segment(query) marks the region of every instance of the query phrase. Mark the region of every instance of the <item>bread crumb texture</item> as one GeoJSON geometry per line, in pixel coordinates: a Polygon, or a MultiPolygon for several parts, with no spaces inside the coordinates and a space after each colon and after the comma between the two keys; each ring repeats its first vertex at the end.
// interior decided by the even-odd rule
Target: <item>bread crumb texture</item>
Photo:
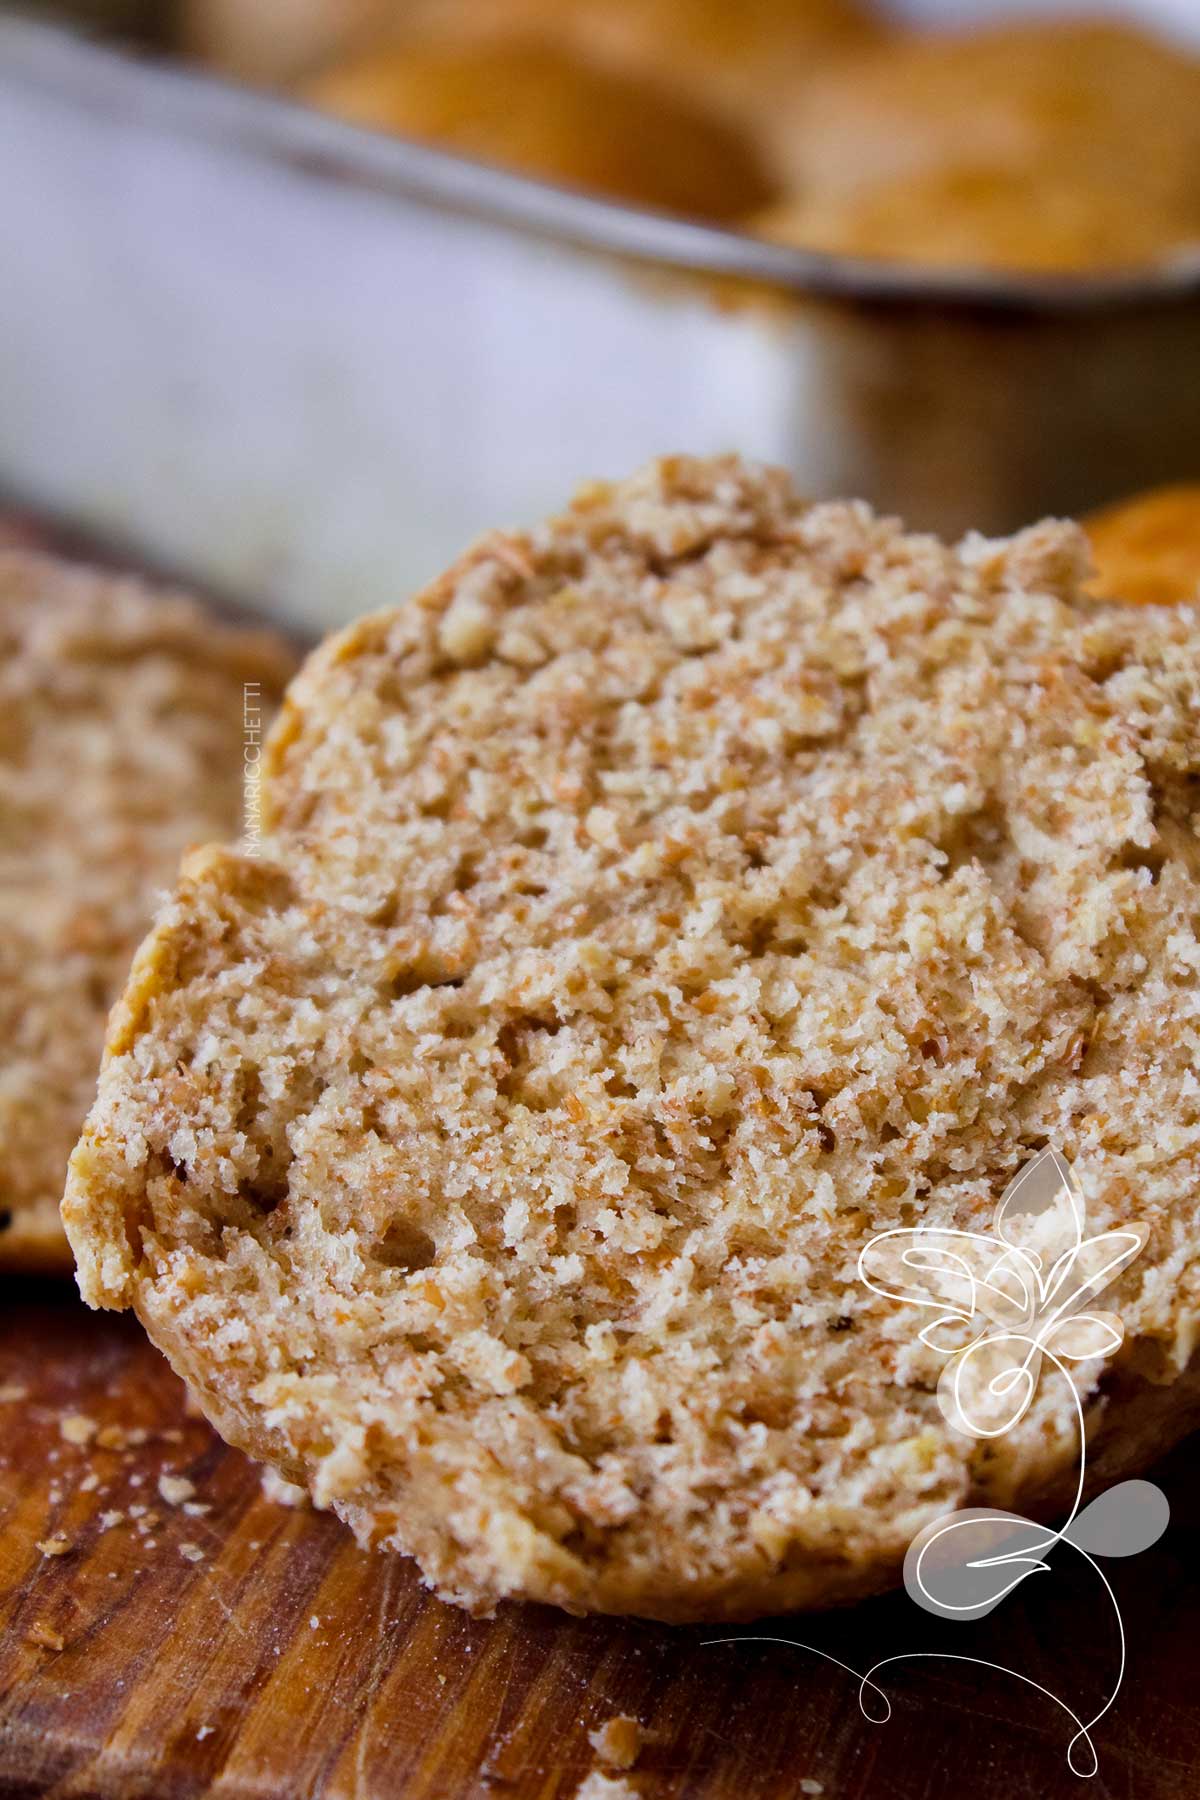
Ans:
{"type": "Polygon", "coordinates": [[[935,1400],[941,1359],[916,1341],[920,1318],[864,1289],[855,1260],[873,1232],[922,1223],[987,1230],[1002,1187],[1047,1142],[1073,1161],[1094,1230],[1140,1219],[1150,1240],[1111,1298],[1129,1330],[1117,1362],[1079,1365],[1091,1432],[1127,1465],[1182,1431],[1200,1284],[1198,1018],[1200,623],[1194,610],[1111,607],[1084,599],[1085,542],[1073,526],[1043,523],[1005,542],[910,535],[860,504],[805,504],[778,470],[674,458],[579,494],[568,513],[525,535],[487,538],[414,601],[360,622],[319,649],[293,685],[267,751],[264,854],[198,853],[139,955],[113,1023],[98,1098],[74,1158],[64,1211],[88,1301],[135,1308],[222,1432],[346,1517],[363,1541],[411,1552],[440,1595],[481,1610],[507,1595],[669,1618],[743,1616],[847,1598],[889,1581],[916,1529],[959,1503],[1033,1504],[1073,1480],[1078,1455],[1070,1396],[1049,1373],[1019,1428],[990,1444],[953,1433],[935,1400]]]}
{"type": "Polygon", "coordinates": [[[294,662],[289,652],[269,634],[228,628],[188,600],[34,554],[0,550],[0,1266],[70,1267],[58,1213],[67,1160],[94,1094],[106,1018],[161,895],[174,883],[184,847],[238,831],[241,805],[243,682],[257,682],[262,712],[278,701],[294,662]]]}
{"type": "Polygon", "coordinates": [[[598,1771],[592,1771],[586,1777],[575,1793],[575,1800],[639,1800],[641,1790],[630,1781],[621,1776],[611,1776],[598,1771]]]}
{"type": "Polygon", "coordinates": [[[600,1761],[607,1767],[623,1771],[631,1769],[639,1757],[645,1735],[639,1722],[633,1716],[621,1714],[610,1717],[599,1727],[588,1733],[588,1738],[600,1761]]]}

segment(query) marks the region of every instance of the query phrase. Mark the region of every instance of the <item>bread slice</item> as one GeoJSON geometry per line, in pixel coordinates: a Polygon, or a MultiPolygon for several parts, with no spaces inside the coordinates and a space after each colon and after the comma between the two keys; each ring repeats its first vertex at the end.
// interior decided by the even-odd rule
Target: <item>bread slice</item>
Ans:
{"type": "Polygon", "coordinates": [[[1066,524],[951,548],[852,504],[805,505],[780,471],[677,458],[580,494],[569,511],[528,534],[487,538],[414,601],[356,624],[321,648],[294,683],[269,747],[263,856],[213,848],[194,856],[139,956],[112,1026],[98,1098],[73,1161],[64,1212],[88,1302],[135,1309],[223,1433],[347,1518],[362,1541],[412,1553],[439,1594],[479,1610],[507,1595],[671,1619],[740,1617],[843,1599],[889,1582],[918,1527],[967,1501],[1053,1505],[1078,1468],[1072,1400],[1051,1372],[1019,1427],[991,1444],[953,1433],[936,1404],[942,1359],[916,1341],[920,1320],[859,1282],[858,1251],[880,1229],[923,1222],[986,1230],[1004,1184],[1048,1142],[1073,1163],[1094,1229],[1140,1220],[1149,1244],[1105,1303],[1129,1328],[1119,1357],[1079,1368],[1099,1474],[1142,1460],[1188,1426],[1198,1407],[1190,1370],[1200,1299],[1199,864],[1196,837],[1200,623],[1193,611],[1110,608],[1083,600],[1085,541],[1066,524]]]}
{"type": "Polygon", "coordinates": [[[58,1213],[67,1161],[94,1092],[106,1018],[160,897],[175,881],[183,848],[240,829],[243,768],[243,685],[256,684],[259,719],[277,702],[295,659],[269,634],[230,629],[189,601],[31,553],[0,552],[0,1267],[70,1269],[70,1256],[58,1213]]]}

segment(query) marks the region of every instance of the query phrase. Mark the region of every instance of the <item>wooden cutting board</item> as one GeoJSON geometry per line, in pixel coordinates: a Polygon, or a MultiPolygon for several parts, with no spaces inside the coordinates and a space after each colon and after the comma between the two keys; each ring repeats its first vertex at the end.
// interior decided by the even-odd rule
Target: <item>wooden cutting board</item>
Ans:
{"type": "Polygon", "coordinates": [[[764,1624],[760,1633],[790,1641],[749,1643],[750,1635],[590,1619],[513,1606],[479,1622],[425,1594],[406,1560],[360,1552],[336,1520],[269,1502],[256,1470],[185,1412],[182,1387],[129,1320],[87,1314],[68,1288],[0,1283],[0,1794],[95,1800],[308,1800],[550,1800],[570,1796],[597,1762],[587,1734],[616,1713],[635,1715],[649,1736],[630,1781],[645,1800],[772,1800],[820,1792],[829,1800],[1009,1800],[1087,1792],[1092,1800],[1193,1800],[1200,1792],[1197,1630],[1200,1625],[1200,1449],[1178,1451],[1159,1473],[1175,1515],[1167,1538],[1137,1560],[1108,1565],[1129,1633],[1129,1673],[1115,1709],[1095,1732],[1101,1772],[1084,1786],[1066,1768],[1069,1722],[1047,1699],[1012,1678],[946,1659],[902,1663],[884,1680],[894,1708],[886,1725],[862,1718],[854,1678],[798,1645],[806,1642],[860,1669],[879,1657],[917,1648],[990,1658],[1045,1684],[1085,1716],[1098,1707],[1117,1656],[1114,1622],[1094,1574],[1067,1557],[976,1626],[930,1621],[901,1594],[832,1616],[764,1624]]]}

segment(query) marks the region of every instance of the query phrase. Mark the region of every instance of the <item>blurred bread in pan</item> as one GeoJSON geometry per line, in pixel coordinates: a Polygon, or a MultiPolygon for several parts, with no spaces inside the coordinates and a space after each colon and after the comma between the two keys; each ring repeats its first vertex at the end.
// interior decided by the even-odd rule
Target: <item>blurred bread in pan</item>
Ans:
{"type": "Polygon", "coordinates": [[[823,251],[934,264],[1049,272],[1113,269],[1148,264],[1200,243],[1200,61],[1134,28],[1085,22],[1042,22],[964,34],[908,34],[814,70],[801,104],[764,122],[775,133],[777,162],[790,173],[791,196],[754,223],[765,235],[823,251]]]}
{"type": "Polygon", "coordinates": [[[1136,196],[1115,195],[1108,186],[1069,180],[1059,185],[1043,184],[1035,203],[1028,178],[1013,172],[954,170],[888,178],[850,195],[812,195],[777,202],[751,221],[754,233],[775,242],[829,254],[945,268],[1048,275],[1124,269],[1156,262],[1178,242],[1178,221],[1146,210],[1136,196]]]}
{"type": "Polygon", "coordinates": [[[313,104],[363,126],[393,132],[529,176],[624,201],[694,217],[721,221],[733,219],[771,194],[771,183],[750,141],[735,128],[678,93],[617,70],[574,57],[536,39],[488,38],[466,41],[432,38],[365,49],[333,64],[305,84],[302,91],[313,104]]]}
{"type": "Polygon", "coordinates": [[[856,0],[561,0],[329,0],[184,0],[181,33],[184,50],[226,73],[245,80],[287,85],[352,48],[434,34],[465,43],[483,38],[529,36],[585,59],[597,59],[676,88],[682,87],[757,118],[765,97],[784,91],[819,58],[879,31],[870,8],[856,0]]]}
{"type": "Polygon", "coordinates": [[[183,50],[222,74],[251,83],[272,85],[289,83],[353,43],[387,28],[395,8],[380,0],[182,0],[179,36],[183,50]]]}
{"type": "Polygon", "coordinates": [[[757,129],[765,107],[788,98],[822,60],[851,46],[879,37],[883,29],[873,8],[856,0],[561,0],[426,0],[420,16],[440,29],[462,33],[522,31],[679,88],[726,108],[757,129]]]}

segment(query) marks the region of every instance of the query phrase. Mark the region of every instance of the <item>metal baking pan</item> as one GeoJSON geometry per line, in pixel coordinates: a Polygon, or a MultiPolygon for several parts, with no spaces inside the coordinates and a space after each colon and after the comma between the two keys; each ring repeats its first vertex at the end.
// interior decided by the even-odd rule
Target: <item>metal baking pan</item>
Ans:
{"type": "Polygon", "coordinates": [[[489,526],[526,521],[561,503],[579,478],[620,473],[660,451],[733,449],[789,464],[807,492],[860,494],[924,527],[1000,531],[1047,512],[1073,512],[1158,480],[1200,472],[1200,259],[1132,278],[1013,279],[897,268],[814,255],[561,191],[374,133],[95,39],[82,29],[0,14],[0,491],[231,594],[258,598],[298,623],[320,627],[403,595],[489,526]]]}

